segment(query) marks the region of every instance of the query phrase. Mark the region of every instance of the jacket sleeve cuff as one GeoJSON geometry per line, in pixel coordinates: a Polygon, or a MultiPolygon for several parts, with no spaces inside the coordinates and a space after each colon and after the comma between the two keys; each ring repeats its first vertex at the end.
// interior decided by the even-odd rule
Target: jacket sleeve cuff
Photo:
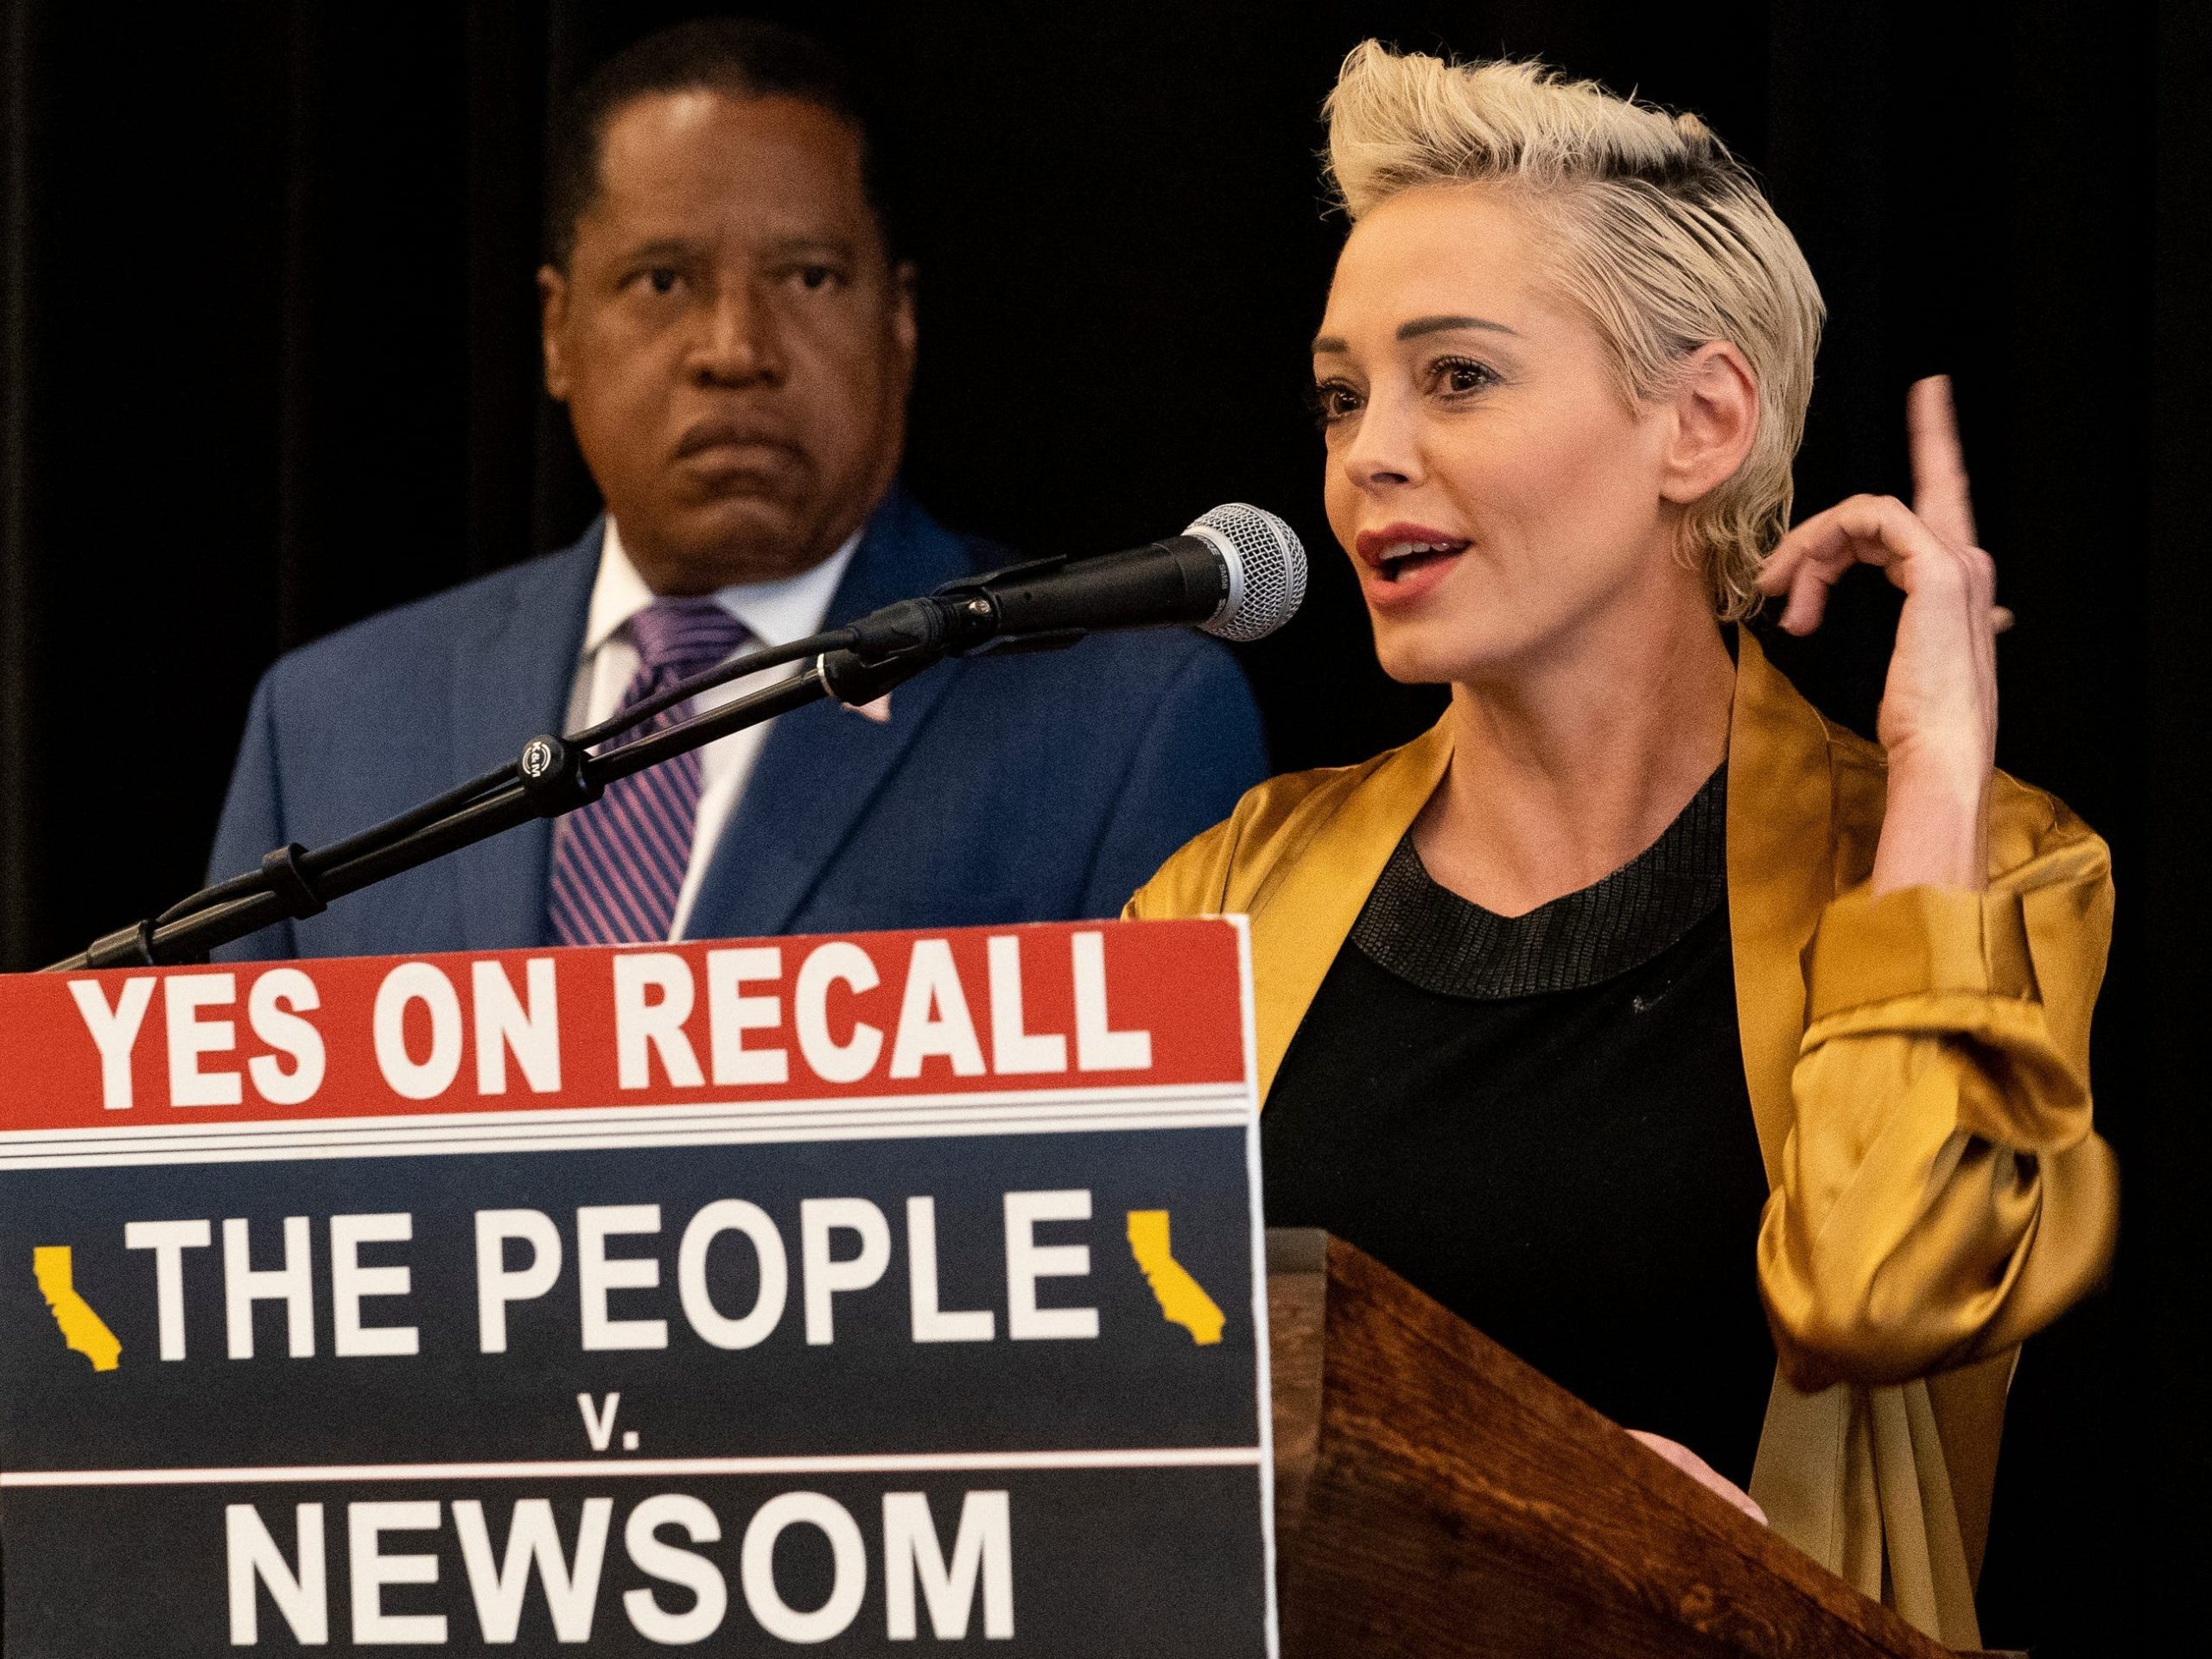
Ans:
{"type": "Polygon", "coordinates": [[[1957,992],[2031,1001],[2037,993],[2019,897],[2013,893],[1917,887],[1877,896],[1863,887],[1841,894],[1826,907],[1808,949],[1808,1017],[1815,1021],[1849,1010],[1910,995],[1957,992]]]}

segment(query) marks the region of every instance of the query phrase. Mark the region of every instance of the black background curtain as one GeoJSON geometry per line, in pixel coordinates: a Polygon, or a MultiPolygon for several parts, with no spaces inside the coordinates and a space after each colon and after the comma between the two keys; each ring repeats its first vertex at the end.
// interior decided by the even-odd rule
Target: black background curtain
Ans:
{"type": "MultiPolygon", "coordinates": [[[[1281,768],[1355,760],[1420,728],[1438,696],[1389,685],[1374,667],[1353,581],[1326,532],[1300,377],[1342,225],[1323,214],[1317,107],[1342,54],[1364,35],[1466,54],[1531,54],[1706,117],[1760,170],[1805,247],[1832,311],[1799,481],[1804,507],[1859,489],[1904,491],[1902,393],[1918,373],[1955,374],[1983,533],[2021,624],[2003,646],[2003,765],[2060,792],[2113,842],[2121,891],[2118,945],[2096,1033],[2100,1116],[2126,1166],[2126,1236],[2112,1287],[2031,1347],[2016,1383],[1984,1595],[1987,1638],[2056,1656],[2147,1648],[2189,1606],[2207,1541],[2203,1211],[2206,855],[2197,815],[2208,582],[2196,499],[2208,442],[2208,25],[2200,5],[1764,3],[1148,4],[1091,8],[973,4],[766,6],[843,43],[886,80],[919,210],[924,348],[908,476],[940,517],[1032,550],[1097,550],[1154,537],[1227,498],[1274,505],[1318,556],[1306,613],[1246,656],[1281,768]]],[[[583,0],[414,8],[263,4],[162,8],[5,0],[0,350],[0,966],[34,966],[195,886],[251,686],[278,652],[355,619],[572,539],[595,508],[560,416],[538,391],[533,272],[546,104],[609,51],[690,9],[583,0]]],[[[1777,654],[1831,714],[1870,729],[1893,604],[1866,577],[1822,636],[1777,654]]]]}

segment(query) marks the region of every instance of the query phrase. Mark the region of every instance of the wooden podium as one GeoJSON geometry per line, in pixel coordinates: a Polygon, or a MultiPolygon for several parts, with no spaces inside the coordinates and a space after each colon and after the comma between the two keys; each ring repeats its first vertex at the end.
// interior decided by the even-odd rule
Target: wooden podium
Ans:
{"type": "Polygon", "coordinates": [[[1681,1659],[1758,1655],[1764,1659],[1948,1659],[1948,1651],[1785,1543],[1357,1249],[1316,1230],[1276,1230],[1268,1236],[1279,1586],[1287,1659],[1681,1659]]]}

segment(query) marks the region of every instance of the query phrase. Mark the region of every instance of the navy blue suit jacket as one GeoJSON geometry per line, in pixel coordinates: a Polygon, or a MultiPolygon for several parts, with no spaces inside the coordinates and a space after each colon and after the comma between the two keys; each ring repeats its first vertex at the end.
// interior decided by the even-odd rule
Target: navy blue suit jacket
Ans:
{"type": "MultiPolygon", "coordinates": [[[[784,715],[772,728],[715,855],[686,929],[694,938],[1107,917],[1185,840],[1223,817],[1265,770],[1258,715],[1237,665],[1218,643],[1182,629],[1094,637],[1067,652],[948,661],[894,691],[887,725],[827,702],[784,715]]],[[[257,689],[209,868],[212,880],[251,869],[267,849],[294,841],[313,848],[357,831],[513,758],[531,735],[563,726],[602,539],[597,524],[573,547],[363,622],[281,658],[257,689]]],[[[265,931],[218,954],[234,959],[535,947],[546,943],[550,823],[540,819],[334,903],[321,916],[265,931]]],[[[833,626],[994,562],[986,547],[947,532],[896,488],[872,519],[830,608],[833,626]]]]}

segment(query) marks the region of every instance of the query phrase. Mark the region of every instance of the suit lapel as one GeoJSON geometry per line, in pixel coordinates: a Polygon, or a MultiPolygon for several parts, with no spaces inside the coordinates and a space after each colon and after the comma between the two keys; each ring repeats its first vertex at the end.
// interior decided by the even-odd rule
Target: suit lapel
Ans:
{"type": "Polygon", "coordinates": [[[1396,847],[1445,779],[1453,752],[1452,719],[1449,710],[1427,733],[1384,756],[1313,833],[1297,857],[1282,860],[1279,883],[1250,904],[1255,1027],[1260,1089],[1263,1103],[1300,1025],[1396,847]]]}
{"type": "MultiPolygon", "coordinates": [[[[819,884],[887,777],[917,738],[963,666],[954,662],[936,666],[893,691],[888,721],[880,723],[833,703],[817,704],[785,715],[772,725],[715,853],[685,931],[693,938],[759,936],[782,932],[819,884]]],[[[895,486],[873,518],[832,601],[824,626],[841,626],[894,601],[922,594],[971,569],[968,550],[895,486]]]]}
{"type": "MultiPolygon", "coordinates": [[[[503,607],[489,608],[458,637],[451,671],[453,782],[484,773],[513,759],[529,737],[563,729],[601,550],[603,520],[591,527],[576,544],[526,570],[503,607]]],[[[536,819],[455,854],[450,862],[458,885],[467,949],[519,948],[544,942],[551,821],[536,819]]]]}
{"type": "Polygon", "coordinates": [[[1806,988],[1802,957],[1822,910],[1834,894],[1833,804],[1834,786],[1826,728],[1817,713],[1768,662],[1748,628],[1738,630],[1739,659],[1729,746],[1726,847],[1728,899],[1739,1028],[1748,1087],[1770,1185],[1779,1185],[1783,1149],[1795,1116],[1790,1082],[1806,1025],[1806,988]]]}

